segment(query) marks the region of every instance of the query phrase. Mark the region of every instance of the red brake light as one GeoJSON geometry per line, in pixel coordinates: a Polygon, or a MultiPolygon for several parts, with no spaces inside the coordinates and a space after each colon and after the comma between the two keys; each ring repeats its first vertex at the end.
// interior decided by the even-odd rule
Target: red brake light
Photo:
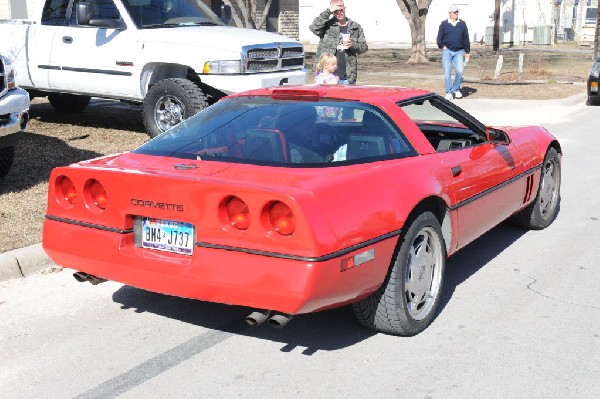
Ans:
{"type": "Polygon", "coordinates": [[[285,235],[290,235],[294,233],[296,226],[296,220],[291,208],[287,205],[281,202],[275,202],[270,208],[268,213],[269,219],[274,231],[280,234],[285,235]]]}
{"type": "Polygon", "coordinates": [[[228,220],[231,225],[237,229],[242,230],[247,230],[250,224],[250,213],[248,207],[244,201],[237,197],[231,197],[227,202],[225,206],[226,215],[228,220]]]}
{"type": "Polygon", "coordinates": [[[59,176],[56,181],[56,193],[58,200],[69,205],[75,205],[77,198],[77,194],[75,186],[71,179],[66,176],[59,176]]]}
{"type": "Polygon", "coordinates": [[[107,195],[105,190],[102,184],[94,179],[90,179],[86,184],[85,189],[86,195],[86,199],[88,203],[88,206],[93,205],[101,210],[105,210],[107,202],[107,195]]]}

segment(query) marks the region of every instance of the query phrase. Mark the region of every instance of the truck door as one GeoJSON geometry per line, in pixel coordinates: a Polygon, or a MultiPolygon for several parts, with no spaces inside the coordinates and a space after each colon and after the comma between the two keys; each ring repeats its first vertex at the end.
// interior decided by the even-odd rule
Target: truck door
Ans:
{"type": "Polygon", "coordinates": [[[83,0],[73,0],[67,13],[68,24],[59,27],[54,39],[50,62],[55,68],[50,69],[49,76],[50,85],[52,89],[69,91],[69,88],[76,88],[77,93],[93,95],[111,96],[128,99],[141,99],[139,79],[141,67],[137,62],[139,53],[136,28],[130,22],[126,10],[120,10],[112,0],[96,0],[92,3],[92,20],[111,20],[119,23],[117,28],[110,28],[91,26],[81,26],[77,24],[75,8],[76,4],[83,0]]]}

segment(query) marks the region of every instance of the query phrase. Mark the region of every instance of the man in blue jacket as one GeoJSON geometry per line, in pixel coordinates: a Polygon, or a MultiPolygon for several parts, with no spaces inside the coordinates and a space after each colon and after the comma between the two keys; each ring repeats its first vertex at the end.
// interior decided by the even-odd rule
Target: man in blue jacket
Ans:
{"type": "Polygon", "coordinates": [[[446,99],[463,98],[460,88],[465,63],[469,60],[470,54],[470,45],[468,29],[466,23],[458,18],[459,8],[454,4],[449,7],[449,18],[441,22],[437,37],[437,45],[442,51],[442,65],[444,70],[446,99]],[[454,66],[455,74],[454,82],[452,84],[451,72],[452,66],[454,66]]]}

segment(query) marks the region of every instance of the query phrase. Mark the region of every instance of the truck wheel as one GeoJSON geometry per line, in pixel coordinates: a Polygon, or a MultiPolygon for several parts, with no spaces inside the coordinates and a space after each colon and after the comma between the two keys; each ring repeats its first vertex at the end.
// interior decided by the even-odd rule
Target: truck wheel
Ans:
{"type": "Polygon", "coordinates": [[[144,123],[149,136],[154,137],[171,128],[209,106],[204,92],[198,86],[189,80],[180,78],[169,79],[161,80],[150,88],[144,101],[143,114],[144,123]]]}
{"type": "Polygon", "coordinates": [[[11,168],[14,159],[15,147],[11,145],[11,147],[0,148],[0,179],[7,175],[11,168]]]}
{"type": "Polygon", "coordinates": [[[415,335],[421,332],[431,323],[441,296],[446,255],[444,242],[440,225],[436,217],[431,212],[424,212],[414,219],[400,237],[400,246],[381,287],[368,297],[353,304],[353,310],[359,322],[368,327],[386,333],[407,336],[415,335]]]}
{"type": "Polygon", "coordinates": [[[90,101],[91,97],[71,94],[61,93],[52,93],[48,95],[48,99],[53,108],[59,112],[66,113],[74,113],[79,112],[85,109],[88,105],[90,101]]]}

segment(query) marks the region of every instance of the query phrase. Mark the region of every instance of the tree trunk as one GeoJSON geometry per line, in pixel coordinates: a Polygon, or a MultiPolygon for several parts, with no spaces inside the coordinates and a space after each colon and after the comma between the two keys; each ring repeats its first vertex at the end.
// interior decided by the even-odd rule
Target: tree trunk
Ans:
{"type": "Polygon", "coordinates": [[[600,52],[599,46],[600,46],[599,40],[600,42],[600,1],[598,2],[597,11],[598,9],[597,18],[595,32],[594,47],[593,58],[595,61],[598,57],[600,52]]]}
{"type": "Polygon", "coordinates": [[[499,52],[500,44],[500,12],[501,0],[495,0],[495,7],[493,17],[494,21],[493,36],[493,51],[497,52],[498,50],[499,52]]]}
{"type": "Polygon", "coordinates": [[[257,4],[258,0],[222,0],[224,4],[230,6],[232,10],[232,18],[236,26],[241,27],[255,29],[261,29],[266,20],[272,1],[273,0],[266,0],[264,10],[259,20],[257,17],[257,4]]]}
{"type": "Polygon", "coordinates": [[[426,52],[425,31],[425,23],[428,10],[432,0],[396,0],[400,8],[403,15],[406,19],[409,25],[411,32],[411,41],[412,45],[411,50],[411,55],[407,63],[411,64],[424,63],[429,63],[426,52]]]}

